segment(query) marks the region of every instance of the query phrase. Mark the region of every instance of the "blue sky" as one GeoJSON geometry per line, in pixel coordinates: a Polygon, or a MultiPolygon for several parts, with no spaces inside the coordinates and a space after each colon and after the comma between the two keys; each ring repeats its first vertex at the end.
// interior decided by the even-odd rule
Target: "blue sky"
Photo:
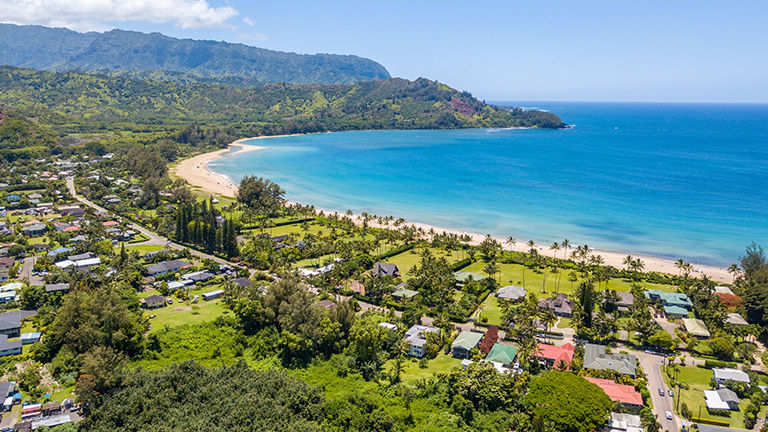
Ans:
{"type": "Polygon", "coordinates": [[[656,1],[636,2],[610,1],[439,1],[392,1],[376,3],[342,1],[132,0],[83,0],[64,2],[57,0],[0,0],[0,10],[12,11],[0,17],[0,21],[65,26],[79,30],[119,28],[144,31],[157,31],[171,36],[231,41],[272,49],[304,53],[324,52],[365,56],[383,64],[392,75],[412,79],[422,76],[438,80],[487,100],[669,101],[706,102],[768,102],[768,1],[656,1]]]}

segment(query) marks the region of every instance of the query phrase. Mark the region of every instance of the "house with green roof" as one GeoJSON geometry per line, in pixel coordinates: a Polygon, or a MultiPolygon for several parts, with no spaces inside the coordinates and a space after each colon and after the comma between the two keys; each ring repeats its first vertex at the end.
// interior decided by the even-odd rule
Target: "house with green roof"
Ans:
{"type": "Polygon", "coordinates": [[[508,367],[515,362],[514,360],[518,352],[518,348],[513,346],[501,343],[495,343],[489,352],[485,359],[486,361],[500,363],[508,367]]]}
{"type": "Polygon", "coordinates": [[[683,307],[675,306],[664,306],[664,311],[665,315],[669,318],[685,318],[689,316],[689,311],[683,307]]]}
{"type": "Polygon", "coordinates": [[[659,290],[654,289],[645,291],[645,294],[648,299],[652,301],[659,301],[662,306],[676,306],[690,310],[693,306],[692,302],[686,294],[675,292],[666,292],[659,290]]]}
{"type": "Polygon", "coordinates": [[[471,357],[471,351],[477,347],[484,335],[483,333],[467,331],[462,331],[455,339],[452,345],[452,355],[456,358],[467,358],[471,357]]]}
{"type": "Polygon", "coordinates": [[[399,301],[412,299],[414,297],[419,294],[417,291],[412,290],[405,288],[401,288],[391,293],[392,297],[393,297],[399,301]]]}
{"type": "Polygon", "coordinates": [[[708,339],[711,335],[707,328],[706,324],[702,320],[693,318],[684,318],[682,321],[687,332],[699,339],[708,339]]]}
{"type": "Polygon", "coordinates": [[[459,284],[461,285],[467,282],[467,280],[471,278],[474,281],[479,281],[485,279],[486,276],[480,273],[470,272],[465,272],[459,271],[454,273],[454,276],[459,284]]]}

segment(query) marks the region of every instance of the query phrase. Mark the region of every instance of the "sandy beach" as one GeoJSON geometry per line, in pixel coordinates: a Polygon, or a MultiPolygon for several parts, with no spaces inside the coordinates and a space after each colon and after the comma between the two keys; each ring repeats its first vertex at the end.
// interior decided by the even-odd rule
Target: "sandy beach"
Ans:
{"type": "MultiPolygon", "coordinates": [[[[227,177],[212,171],[208,166],[209,162],[217,159],[234,148],[236,153],[263,150],[264,146],[249,145],[242,142],[257,139],[265,139],[273,137],[257,137],[240,139],[230,144],[229,148],[199,155],[182,161],[172,169],[172,173],[179,177],[184,179],[191,185],[209,193],[232,197],[237,194],[237,186],[230,181],[227,177]]],[[[679,272],[672,260],[650,256],[636,255],[631,253],[593,249],[592,253],[603,257],[605,264],[619,268],[623,268],[623,259],[629,254],[643,261],[647,272],[657,272],[675,274],[679,272]]],[[[704,274],[716,281],[727,283],[732,282],[732,277],[725,268],[693,263],[694,271],[692,276],[696,277],[704,274]]],[[[485,238],[485,234],[481,234],[447,229],[426,224],[408,222],[409,225],[429,231],[444,232],[470,236],[473,244],[478,244],[485,238]]],[[[506,249],[524,252],[530,249],[526,243],[521,241],[511,246],[505,243],[506,238],[496,238],[506,249]]],[[[535,245],[540,254],[549,256],[564,257],[564,250],[555,251],[550,249],[548,245],[535,245]]],[[[361,222],[360,216],[354,215],[355,221],[361,222]]],[[[326,213],[335,213],[334,211],[322,210],[326,213]]],[[[370,226],[376,227],[376,224],[369,221],[370,226]]]]}

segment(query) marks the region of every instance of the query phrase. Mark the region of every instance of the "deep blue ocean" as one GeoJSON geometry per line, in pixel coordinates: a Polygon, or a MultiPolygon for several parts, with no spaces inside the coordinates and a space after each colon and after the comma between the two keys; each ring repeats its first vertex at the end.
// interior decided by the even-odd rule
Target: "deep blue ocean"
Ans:
{"type": "Polygon", "coordinates": [[[487,129],[432,131],[376,131],[332,133],[252,141],[269,149],[225,157],[211,163],[211,168],[237,181],[249,174],[270,178],[286,189],[288,199],[327,209],[389,215],[448,228],[505,236],[512,235],[522,242],[532,239],[543,245],[566,238],[573,244],[586,244],[599,249],[644,254],[716,265],[727,265],[736,260],[752,240],[768,247],[768,105],[520,102],[507,105],[543,108],[561,116],[572,128],[564,130],[509,130],[487,129]]]}

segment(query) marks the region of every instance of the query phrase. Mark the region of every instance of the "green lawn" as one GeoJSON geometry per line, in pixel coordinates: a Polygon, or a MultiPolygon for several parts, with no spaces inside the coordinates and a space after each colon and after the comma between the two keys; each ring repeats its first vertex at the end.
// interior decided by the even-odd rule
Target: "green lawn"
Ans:
{"type": "MultiPolygon", "coordinates": [[[[141,256],[149,252],[165,249],[165,247],[158,245],[141,245],[137,246],[125,246],[126,251],[137,251],[141,256]]],[[[116,250],[120,248],[120,246],[116,246],[116,250]]]]}
{"type": "MultiPolygon", "coordinates": [[[[421,261],[421,249],[414,248],[389,258],[385,260],[385,262],[397,265],[401,275],[407,276],[409,270],[421,261]]],[[[463,258],[462,252],[454,251],[448,252],[444,250],[430,247],[429,249],[434,256],[439,257],[445,257],[450,264],[463,258]]]]}
{"type": "Polygon", "coordinates": [[[556,326],[556,327],[560,329],[567,328],[571,327],[571,319],[566,317],[560,317],[560,318],[556,326]]]}
{"type": "MultiPolygon", "coordinates": [[[[582,278],[572,283],[568,280],[569,270],[561,270],[555,274],[548,270],[539,274],[519,264],[507,264],[503,263],[499,265],[501,269],[501,285],[517,285],[525,288],[537,296],[537,298],[548,297],[558,292],[571,294],[582,278]]],[[[631,291],[632,282],[621,279],[611,279],[607,285],[607,289],[623,292],[631,291]]],[[[482,273],[486,263],[480,260],[466,267],[461,271],[482,273]]],[[[664,285],[641,283],[643,289],[660,289],[666,291],[674,291],[671,287],[664,285]]],[[[599,290],[605,289],[606,284],[600,284],[599,290]]]]}
{"type": "MultiPolygon", "coordinates": [[[[448,372],[455,367],[460,367],[461,360],[452,357],[441,352],[435,359],[428,360],[428,368],[419,368],[419,359],[407,358],[404,363],[404,371],[401,377],[402,381],[409,384],[413,384],[422,378],[428,378],[435,374],[443,372],[448,372]]],[[[388,372],[392,370],[393,360],[389,360],[382,369],[388,372]]]]}
{"type": "Polygon", "coordinates": [[[501,319],[502,317],[502,311],[498,300],[495,295],[491,293],[480,306],[481,310],[481,316],[487,317],[487,323],[494,325],[502,325],[501,319]]]}
{"type": "MultiPolygon", "coordinates": [[[[174,296],[170,296],[173,300],[173,304],[159,308],[145,311],[144,314],[149,320],[151,327],[149,333],[155,333],[162,330],[165,326],[172,327],[188,324],[212,321],[224,314],[231,313],[220,299],[205,301],[201,299],[196,303],[189,301],[181,302],[174,296]],[[148,318],[153,315],[156,317],[148,318]]],[[[217,289],[216,285],[203,288],[188,291],[191,298],[201,293],[217,289]]],[[[157,294],[157,291],[152,290],[139,293],[141,298],[157,294]]]]}

